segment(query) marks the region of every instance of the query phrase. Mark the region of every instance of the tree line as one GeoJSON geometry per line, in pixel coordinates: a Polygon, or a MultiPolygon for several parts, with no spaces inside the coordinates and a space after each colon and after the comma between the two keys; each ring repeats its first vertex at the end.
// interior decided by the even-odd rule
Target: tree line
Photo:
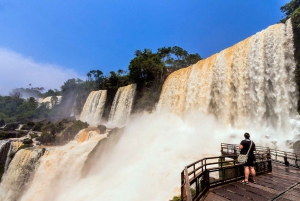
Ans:
{"type": "Polygon", "coordinates": [[[150,49],[138,50],[134,51],[134,57],[130,62],[127,70],[120,69],[116,71],[111,71],[105,75],[102,71],[98,69],[87,72],[85,81],[73,78],[66,81],[60,88],[60,90],[54,89],[50,89],[44,93],[44,87],[32,87],[30,83],[28,88],[18,88],[11,91],[9,96],[0,96],[0,119],[4,119],[7,122],[24,122],[28,121],[69,117],[72,112],[78,115],[80,114],[87,97],[92,90],[107,90],[107,99],[104,113],[104,117],[108,117],[112,102],[115,94],[119,87],[134,83],[137,84],[136,100],[134,106],[134,111],[146,110],[151,111],[158,100],[162,86],[167,76],[171,73],[181,68],[189,66],[202,59],[199,53],[191,54],[179,46],[172,47],[163,47],[154,52],[150,49]],[[52,95],[51,102],[54,102],[51,111],[46,104],[39,104],[35,98],[44,98],[52,95]],[[57,101],[57,96],[62,96],[61,104],[55,104],[57,101]]]}

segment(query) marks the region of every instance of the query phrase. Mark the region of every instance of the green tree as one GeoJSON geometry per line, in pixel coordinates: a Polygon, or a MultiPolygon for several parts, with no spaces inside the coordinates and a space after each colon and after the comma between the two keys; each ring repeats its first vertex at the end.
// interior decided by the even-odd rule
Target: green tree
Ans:
{"type": "Polygon", "coordinates": [[[285,23],[284,22],[291,17],[295,10],[296,11],[300,6],[300,0],[291,0],[291,1],[280,8],[281,12],[282,12],[285,14],[284,18],[279,22],[281,22],[285,23]]]}
{"type": "Polygon", "coordinates": [[[137,83],[139,87],[140,86],[147,86],[149,87],[154,81],[155,80],[160,77],[166,69],[166,68],[159,54],[155,53],[154,53],[149,49],[144,49],[144,51],[138,50],[135,53],[135,58],[130,61],[129,70],[129,76],[133,82],[137,83]]]}

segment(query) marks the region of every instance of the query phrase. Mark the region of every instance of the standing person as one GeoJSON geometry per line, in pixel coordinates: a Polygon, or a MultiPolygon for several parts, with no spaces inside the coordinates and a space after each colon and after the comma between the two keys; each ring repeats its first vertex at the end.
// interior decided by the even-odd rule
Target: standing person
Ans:
{"type": "Polygon", "coordinates": [[[255,144],[252,140],[252,146],[250,147],[251,143],[250,136],[249,132],[244,134],[245,139],[241,141],[240,146],[239,144],[240,154],[246,155],[248,151],[249,150],[248,159],[246,163],[244,165],[244,169],[245,179],[243,180],[242,181],[243,184],[248,184],[249,180],[249,177],[250,171],[253,179],[253,182],[256,183],[256,177],[255,179],[256,173],[256,172],[254,168],[254,160],[255,162],[254,150],[256,150],[255,144]],[[249,149],[250,148],[250,151],[249,149]]]}

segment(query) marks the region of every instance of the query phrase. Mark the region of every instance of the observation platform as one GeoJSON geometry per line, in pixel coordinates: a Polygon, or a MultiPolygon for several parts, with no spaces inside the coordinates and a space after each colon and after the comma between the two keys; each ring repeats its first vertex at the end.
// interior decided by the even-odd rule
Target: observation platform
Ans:
{"type": "Polygon", "coordinates": [[[221,143],[221,152],[222,156],[216,157],[210,157],[199,160],[185,167],[181,174],[181,201],[219,201],[236,200],[240,201],[259,200],[265,200],[300,201],[300,153],[294,153],[271,149],[264,147],[256,146],[255,157],[256,157],[255,166],[257,175],[256,178],[256,184],[253,183],[250,175],[249,184],[244,184],[240,182],[244,178],[243,165],[238,163],[237,162],[238,145],[234,144],[227,144],[221,143]]]}
{"type": "Polygon", "coordinates": [[[256,179],[257,183],[255,184],[250,181],[248,184],[242,184],[239,180],[238,182],[234,182],[210,189],[206,195],[203,200],[208,201],[226,201],[230,200],[247,201],[251,200],[260,201],[274,200],[283,201],[300,201],[300,169],[292,167],[287,167],[281,164],[272,162],[272,172],[258,175],[256,179]]]}

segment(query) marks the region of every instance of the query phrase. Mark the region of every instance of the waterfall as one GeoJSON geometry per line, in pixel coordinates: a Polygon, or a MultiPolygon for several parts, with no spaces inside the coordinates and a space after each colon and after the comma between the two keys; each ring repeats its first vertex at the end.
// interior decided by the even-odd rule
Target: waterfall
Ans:
{"type": "Polygon", "coordinates": [[[92,125],[99,125],[101,121],[102,115],[104,111],[104,107],[107,95],[107,91],[105,90],[101,90],[97,91],[92,91],[89,95],[83,108],[82,112],[80,116],[80,120],[84,122],[86,122],[92,125]]]}
{"type": "Polygon", "coordinates": [[[136,89],[136,84],[132,84],[127,86],[121,87],[119,88],[114,98],[110,114],[108,123],[114,126],[124,126],[126,123],[128,117],[131,113],[133,103],[136,89]]]}
{"type": "Polygon", "coordinates": [[[48,108],[50,109],[54,106],[52,105],[59,104],[60,104],[62,97],[63,96],[56,96],[57,98],[56,103],[53,103],[52,98],[54,96],[49,96],[47,97],[43,99],[44,98],[39,98],[38,101],[38,103],[48,103],[48,108]]]}
{"type": "Polygon", "coordinates": [[[19,141],[13,141],[9,143],[11,144],[10,145],[6,160],[5,165],[5,171],[7,170],[10,164],[11,160],[14,156],[14,155],[17,151],[19,148],[23,143],[19,141]]]}
{"type": "Polygon", "coordinates": [[[35,173],[29,189],[25,191],[22,197],[21,201],[52,201],[56,199],[61,196],[61,192],[66,190],[70,187],[70,182],[74,184],[78,182],[78,181],[81,176],[81,170],[86,160],[89,153],[96,145],[98,141],[106,137],[106,135],[100,135],[98,128],[88,128],[81,131],[76,135],[75,139],[64,146],[59,147],[55,147],[47,149],[44,155],[40,158],[40,163],[35,173]]]}
{"type": "Polygon", "coordinates": [[[6,201],[13,201],[18,200],[19,197],[24,189],[26,188],[31,176],[35,169],[38,160],[42,154],[41,148],[40,150],[31,150],[23,149],[19,151],[18,151],[14,157],[8,169],[5,173],[3,177],[2,181],[0,185],[0,200],[6,201]]]}
{"type": "Polygon", "coordinates": [[[0,140],[0,170],[3,166],[4,167],[7,157],[8,152],[10,147],[10,143],[9,140],[0,140]]]}
{"type": "Polygon", "coordinates": [[[212,113],[217,117],[219,122],[228,125],[238,128],[242,128],[257,125],[260,127],[271,127],[280,128],[288,126],[290,118],[296,115],[297,94],[294,79],[294,73],[295,67],[292,26],[289,20],[286,24],[276,24],[250,37],[243,41],[193,65],[187,68],[181,69],[171,74],[165,82],[163,88],[157,108],[160,111],[169,111],[183,117],[187,114],[194,112],[212,113]]]}
{"type": "Polygon", "coordinates": [[[74,117],[77,116],[76,111],[77,100],[78,94],[76,94],[76,97],[75,97],[73,105],[71,111],[70,117],[74,117]]]}
{"type": "Polygon", "coordinates": [[[22,129],[20,128],[22,128],[24,124],[19,124],[17,129],[15,130],[17,131],[22,129]]]}

